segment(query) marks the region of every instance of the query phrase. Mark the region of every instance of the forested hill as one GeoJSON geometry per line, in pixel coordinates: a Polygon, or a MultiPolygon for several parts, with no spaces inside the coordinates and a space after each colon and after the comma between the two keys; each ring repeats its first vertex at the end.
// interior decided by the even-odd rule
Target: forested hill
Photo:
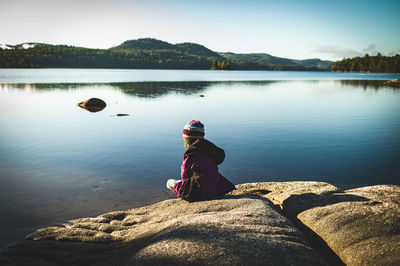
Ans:
{"type": "Polygon", "coordinates": [[[245,64],[247,62],[256,63],[260,65],[268,65],[272,66],[278,70],[281,66],[300,66],[319,69],[323,70],[330,71],[332,63],[331,61],[323,61],[319,59],[313,59],[299,60],[277,57],[264,53],[237,54],[233,53],[220,53],[221,56],[234,62],[245,64]]]}
{"type": "Polygon", "coordinates": [[[62,45],[54,45],[39,43],[27,43],[16,45],[0,45],[0,68],[117,68],[140,69],[220,69],[245,70],[305,70],[330,71],[331,62],[317,59],[303,60],[296,60],[276,57],[266,54],[249,54],[217,53],[201,45],[193,43],[187,43],[171,44],[157,39],[146,38],[134,40],[128,40],[117,46],[107,49],[94,49],[62,45]]]}
{"type": "Polygon", "coordinates": [[[397,55],[391,57],[383,56],[379,53],[375,56],[370,56],[367,54],[363,57],[348,58],[340,61],[334,62],[332,66],[332,71],[345,72],[362,72],[393,73],[400,73],[400,54],[395,54],[397,55]]]}
{"type": "Polygon", "coordinates": [[[154,39],[148,39],[142,39],[125,41],[121,45],[111,48],[111,50],[147,50],[158,51],[163,50],[176,51],[184,54],[188,54],[200,56],[209,57],[221,60],[224,59],[219,54],[201,45],[193,43],[181,43],[174,45],[167,42],[162,41],[154,39]]]}

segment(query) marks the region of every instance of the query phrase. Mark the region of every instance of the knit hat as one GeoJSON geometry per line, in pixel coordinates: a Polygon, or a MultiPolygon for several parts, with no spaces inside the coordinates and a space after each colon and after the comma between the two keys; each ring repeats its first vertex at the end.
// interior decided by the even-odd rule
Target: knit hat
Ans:
{"type": "Polygon", "coordinates": [[[184,127],[183,132],[183,136],[197,138],[203,138],[205,134],[204,125],[198,120],[192,120],[188,122],[187,123],[184,127]]]}

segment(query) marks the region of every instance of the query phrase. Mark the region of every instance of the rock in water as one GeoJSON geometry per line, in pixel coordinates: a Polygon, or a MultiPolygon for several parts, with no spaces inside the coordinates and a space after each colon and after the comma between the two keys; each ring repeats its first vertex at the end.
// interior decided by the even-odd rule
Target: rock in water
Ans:
{"type": "Polygon", "coordinates": [[[106,107],[106,103],[102,100],[98,98],[91,98],[79,103],[78,102],[78,106],[91,112],[97,112],[102,110],[106,107]]]}
{"type": "Polygon", "coordinates": [[[384,85],[397,88],[400,88],[400,79],[396,79],[394,80],[390,80],[383,83],[384,85]]]}

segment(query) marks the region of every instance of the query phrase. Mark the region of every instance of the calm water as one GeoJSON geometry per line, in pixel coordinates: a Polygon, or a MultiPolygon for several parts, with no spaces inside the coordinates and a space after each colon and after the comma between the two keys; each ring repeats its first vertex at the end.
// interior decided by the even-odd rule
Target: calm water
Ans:
{"type": "Polygon", "coordinates": [[[22,238],[36,228],[62,222],[77,217],[96,215],[109,211],[137,207],[172,197],[165,188],[166,179],[179,177],[181,160],[184,149],[181,134],[184,124],[190,119],[200,119],[205,125],[207,138],[226,150],[227,158],[220,168],[222,173],[236,184],[259,181],[315,180],[324,181],[346,188],[374,184],[400,184],[400,90],[383,86],[380,80],[400,78],[400,74],[356,74],[352,73],[241,71],[236,72],[157,70],[110,70],[54,69],[14,70],[0,69],[0,213],[2,213],[0,237],[2,245],[22,238]],[[97,97],[107,101],[107,108],[93,114],[76,106],[78,102],[91,97],[97,97]],[[114,116],[120,113],[130,114],[124,117],[114,116]]]}

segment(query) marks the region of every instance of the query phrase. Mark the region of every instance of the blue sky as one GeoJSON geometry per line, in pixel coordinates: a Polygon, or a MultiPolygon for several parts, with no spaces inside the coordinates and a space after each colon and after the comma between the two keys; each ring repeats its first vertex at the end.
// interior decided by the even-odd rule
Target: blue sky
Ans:
{"type": "Polygon", "coordinates": [[[42,42],[56,44],[64,44],[96,48],[109,48],[127,40],[148,37],[156,38],[173,43],[186,42],[193,42],[201,44],[215,51],[243,53],[268,53],[275,56],[300,59],[317,58],[333,60],[378,52],[387,55],[400,54],[400,1],[391,0],[369,1],[340,0],[336,1],[297,1],[289,0],[261,1],[249,0],[245,1],[175,0],[145,0],[141,1],[131,0],[71,0],[67,1],[55,0],[0,0],[0,43],[13,44],[28,42],[42,42]]]}

